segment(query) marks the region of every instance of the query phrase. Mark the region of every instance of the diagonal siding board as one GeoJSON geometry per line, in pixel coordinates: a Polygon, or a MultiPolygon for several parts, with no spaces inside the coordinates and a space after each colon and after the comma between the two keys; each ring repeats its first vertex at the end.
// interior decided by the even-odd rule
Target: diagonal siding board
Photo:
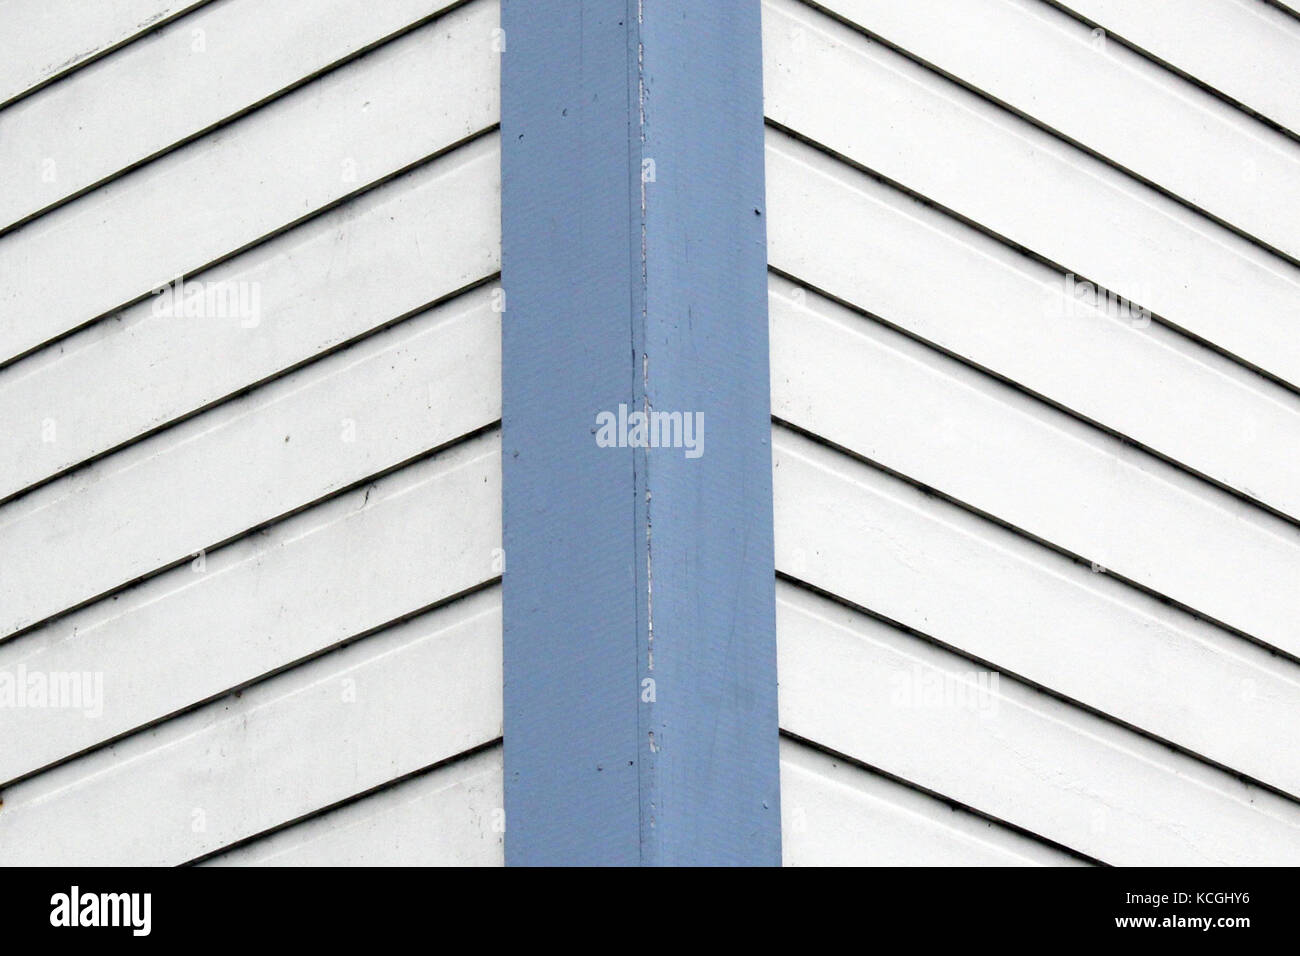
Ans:
{"type": "Polygon", "coordinates": [[[0,230],[29,217],[222,122],[450,5],[449,0],[394,0],[376,5],[346,0],[318,0],[307,5],[290,0],[222,0],[158,30],[156,34],[80,70],[77,74],[0,112],[0,165],[13,189],[0,196],[0,230]]]}
{"type": "Polygon", "coordinates": [[[1062,851],[970,813],[897,782],[839,760],[796,741],[781,740],[781,769],[783,804],[783,865],[788,866],[1080,866],[1081,861],[1062,851]]]}
{"type": "Polygon", "coordinates": [[[1300,405],[1288,391],[1159,324],[1123,321],[1072,297],[1064,276],[961,223],[775,130],[768,131],[769,256],[773,266],[1116,432],[1285,515],[1300,520],[1300,455],[1278,455],[1276,450],[1300,444],[1300,405]]]}
{"type": "Polygon", "coordinates": [[[456,759],[429,772],[211,858],[203,866],[504,866],[503,770],[500,744],[490,749],[456,759]]]}
{"type": "Polygon", "coordinates": [[[0,372],[0,499],[341,344],[496,272],[499,268],[499,143],[493,134],[463,147],[195,277],[195,284],[255,291],[257,310],[252,316],[192,316],[159,314],[158,299],[147,299],[123,311],[115,322],[99,323],[0,372]]]}
{"type": "Polygon", "coordinates": [[[24,628],[224,541],[488,424],[500,416],[499,318],[485,289],[447,303],[47,485],[0,508],[0,585],[8,596],[0,623],[0,636],[24,628]]]}
{"type": "Polygon", "coordinates": [[[102,674],[102,706],[93,718],[73,708],[5,708],[0,711],[0,785],[230,690],[331,646],[480,585],[500,573],[500,437],[493,435],[472,439],[206,555],[202,566],[182,565],[111,599],[100,601],[0,647],[0,674],[102,674]]]}
{"type": "Polygon", "coordinates": [[[779,294],[773,298],[773,414],[883,466],[1261,640],[1300,657],[1300,594],[1291,585],[1300,578],[1300,530],[1082,423],[899,334],[814,296],[806,306],[779,294]]]}
{"type": "Polygon", "coordinates": [[[1094,158],[827,17],[789,1],[765,7],[765,109],[772,120],[1052,261],[1142,305],[1176,326],[1296,388],[1300,388],[1300,339],[1292,333],[1300,297],[1300,270],[1094,158]]]}
{"type": "MultiPolygon", "coordinates": [[[[1123,584],[840,453],[778,428],[774,433],[778,570],[952,647],[1291,794],[1300,795],[1300,670],[1296,664],[1193,618],[1123,584]]],[[[843,751],[842,747],[794,727],[787,728],[843,751]]]]}
{"type": "Polygon", "coordinates": [[[0,18],[6,26],[0,53],[0,104],[6,103],[57,78],[64,76],[105,54],[137,39],[173,19],[204,5],[211,0],[115,0],[111,3],[87,3],[82,0],[5,0],[0,5],[0,18]]]}
{"type": "Polygon", "coordinates": [[[6,865],[173,865],[186,862],[333,805],[501,736],[501,626],[499,589],[469,596],[185,715],[6,789],[0,821],[0,858],[6,865]]]}
{"type": "Polygon", "coordinates": [[[1057,5],[1084,17],[1285,128],[1300,136],[1300,72],[1295,68],[1300,60],[1300,25],[1294,16],[1273,8],[1264,0],[1148,0],[1139,4],[1123,0],[1061,0],[1057,5]]]}
{"type": "Polygon", "coordinates": [[[1294,865],[1300,858],[1300,807],[1010,679],[983,679],[970,662],[874,620],[785,585],[778,602],[782,684],[782,728],[1094,858],[1116,865],[1294,865]]]}
{"type": "Polygon", "coordinates": [[[824,0],[827,9],[1028,116],[1250,235],[1294,257],[1300,256],[1300,145],[1120,44],[1098,42],[1090,28],[1040,0],[912,0],[906,4],[882,0],[824,0]]]}
{"type": "Polygon", "coordinates": [[[0,361],[10,360],[164,286],[181,274],[199,270],[353,193],[492,126],[499,118],[497,53],[493,49],[498,8],[489,0],[477,0],[352,62],[239,120],[0,238],[0,361]],[[73,264],[78,275],[94,276],[94,281],[67,281],[73,264]]]}

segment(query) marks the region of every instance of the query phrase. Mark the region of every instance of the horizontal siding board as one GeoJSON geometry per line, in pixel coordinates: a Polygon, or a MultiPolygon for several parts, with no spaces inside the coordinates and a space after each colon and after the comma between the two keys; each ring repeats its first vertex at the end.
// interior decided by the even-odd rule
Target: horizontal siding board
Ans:
{"type": "Polygon", "coordinates": [[[0,164],[13,188],[0,197],[0,229],[26,218],[231,117],[448,5],[447,0],[398,0],[377,4],[359,4],[352,0],[319,0],[308,5],[288,0],[222,0],[163,28],[146,40],[132,44],[0,113],[0,164]]]}
{"type": "Polygon", "coordinates": [[[0,674],[102,674],[102,707],[95,717],[73,708],[0,708],[0,785],[240,686],[346,640],[478,586],[500,573],[500,445],[496,434],[463,443],[206,555],[201,568],[188,563],[0,646],[0,674]]]}
{"type": "Polygon", "coordinates": [[[491,49],[498,8],[488,0],[477,0],[344,66],[249,115],[0,238],[0,361],[16,357],[241,249],[371,184],[495,124],[499,118],[497,54],[491,49]]]}
{"type": "Polygon", "coordinates": [[[781,726],[901,778],[1099,860],[1116,865],[1295,865],[1300,858],[1300,806],[1007,678],[987,682],[983,696],[972,696],[980,678],[969,661],[859,614],[787,586],[778,593],[778,629],[781,652],[781,726]],[[960,687],[961,691],[927,693],[924,688],[960,687]]]}
{"type": "Polygon", "coordinates": [[[786,738],[781,743],[783,835],[783,864],[789,866],[1082,866],[1078,858],[920,792],[786,738]]]}
{"type": "Polygon", "coordinates": [[[773,266],[967,360],[1292,518],[1300,518],[1300,455],[1278,455],[1277,449],[1300,446],[1300,408],[1290,392],[1158,324],[1129,323],[1073,297],[1062,274],[777,131],[768,131],[769,256],[773,266]]]}
{"type": "Polygon", "coordinates": [[[6,865],[176,865],[319,811],[501,736],[501,629],[499,589],[473,595],[284,673],[252,687],[6,789],[0,821],[0,857],[6,865]]]}
{"type": "Polygon", "coordinates": [[[975,370],[821,298],[777,293],[771,298],[774,415],[1050,543],[1300,657],[1300,555],[1300,530],[975,370]]]}
{"type": "Polygon", "coordinates": [[[5,0],[0,5],[0,20],[5,23],[4,41],[0,46],[0,103],[5,103],[26,92],[68,72],[188,11],[204,5],[208,0],[115,0],[111,3],[87,3],[82,0],[5,0]]]}
{"type": "MultiPolygon", "coordinates": [[[[1295,795],[1300,795],[1300,676],[1296,664],[1177,610],[1122,583],[833,450],[778,428],[774,434],[777,570],[1172,743],[1295,795]]],[[[783,723],[790,730],[867,760],[816,734],[783,723]]]]}
{"type": "Polygon", "coordinates": [[[791,3],[767,6],[764,21],[766,111],[770,119],[976,222],[1002,236],[1149,309],[1171,323],[1295,387],[1300,387],[1300,339],[1293,334],[1292,321],[1300,295],[1299,269],[1089,155],[822,14],[791,3]]]}
{"type": "Polygon", "coordinates": [[[1139,4],[1121,0],[1066,0],[1060,5],[1071,10],[1290,130],[1300,135],[1300,28],[1293,14],[1272,8],[1266,0],[1148,0],[1139,4]]]}
{"type": "Polygon", "coordinates": [[[441,767],[207,860],[207,866],[329,866],[504,866],[503,769],[500,745],[457,759],[441,767]]]}
{"type": "Polygon", "coordinates": [[[0,482],[0,499],[339,345],[494,273],[500,265],[499,144],[494,134],[471,143],[193,278],[196,283],[256,291],[258,309],[252,317],[158,315],[157,300],[149,298],[123,311],[117,321],[97,324],[0,372],[0,482]]]}
{"type": "Polygon", "coordinates": [[[494,421],[500,414],[499,317],[486,290],[475,291],[436,308],[44,486],[0,508],[0,564],[6,600],[0,635],[12,633],[229,539],[494,421]]]}
{"type": "MultiPolygon", "coordinates": [[[[1120,44],[1099,43],[1088,26],[1039,0],[914,0],[901,4],[890,0],[826,0],[825,7],[1180,197],[1291,256],[1300,256],[1300,145],[1267,128],[1235,108],[1120,44]]],[[[1300,49],[1291,69],[1300,69],[1300,49]]]]}

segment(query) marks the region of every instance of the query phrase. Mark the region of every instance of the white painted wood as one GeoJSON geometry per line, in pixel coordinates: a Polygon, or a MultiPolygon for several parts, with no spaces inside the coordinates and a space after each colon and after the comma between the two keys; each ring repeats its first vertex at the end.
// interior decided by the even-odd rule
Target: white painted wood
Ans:
{"type": "Polygon", "coordinates": [[[0,103],[4,103],[41,84],[76,69],[79,65],[155,28],[172,18],[203,5],[208,0],[114,0],[110,3],[88,3],[83,0],[1,0],[0,21],[6,25],[0,44],[0,103]]]}
{"type": "Polygon", "coordinates": [[[451,763],[208,860],[202,865],[217,866],[504,866],[503,765],[501,745],[452,761],[451,763]]]}
{"type": "Polygon", "coordinates": [[[833,303],[786,285],[771,297],[773,414],[1026,532],[1300,657],[1300,530],[975,370],[833,303]]]}
{"type": "Polygon", "coordinates": [[[882,776],[874,774],[789,739],[781,740],[782,840],[783,864],[789,866],[1084,866],[1078,858],[948,804],[882,776]]]}
{"type": "Polygon", "coordinates": [[[38,489],[0,508],[0,585],[8,596],[0,623],[0,636],[28,626],[240,534],[493,421],[500,415],[499,320],[489,290],[481,289],[427,312],[38,489]]]}
{"type": "Polygon", "coordinates": [[[6,789],[0,831],[5,863],[13,865],[171,865],[181,863],[302,817],[493,740],[501,734],[501,626],[499,589],[481,592],[284,673],[248,689],[6,789]]]}
{"type": "Polygon", "coordinates": [[[404,36],[241,119],[0,238],[0,358],[13,358],[103,315],[309,215],[359,189],[495,123],[499,117],[499,55],[492,49],[499,12],[491,0],[479,0],[404,36]]]}
{"type": "Polygon", "coordinates": [[[1066,0],[1063,5],[1181,70],[1296,133],[1300,133],[1300,22],[1260,0],[1145,0],[1139,4],[1121,0],[1066,0]]]}
{"type": "Polygon", "coordinates": [[[117,321],[96,323],[64,341],[0,371],[0,499],[275,374],[493,273],[500,264],[499,142],[493,135],[477,140],[194,278],[197,283],[257,292],[255,315],[189,317],[158,313],[161,299],[149,298],[122,312],[117,321]]]}
{"type": "MultiPolygon", "coordinates": [[[[1085,24],[1039,0],[829,0],[823,6],[967,83],[1292,256],[1300,256],[1300,145],[1119,43],[1104,43],[1085,24]]],[[[1300,69],[1299,46],[1292,71],[1300,69]]]]}
{"type": "Polygon", "coordinates": [[[97,708],[0,707],[0,784],[117,737],[485,582],[501,573],[500,438],[495,433],[461,444],[205,555],[202,562],[190,562],[0,646],[0,675],[92,674],[102,683],[97,708]]]}
{"type": "Polygon", "coordinates": [[[1156,323],[1123,320],[1082,300],[1061,274],[779,132],[769,130],[767,152],[768,238],[771,264],[922,338],[1294,518],[1300,518],[1300,456],[1278,452],[1300,446],[1300,404],[1290,392],[1156,323]]]}
{"type": "Polygon", "coordinates": [[[392,0],[376,5],[350,0],[316,0],[308,5],[292,0],[222,0],[164,28],[148,40],[132,44],[0,113],[0,169],[5,169],[8,188],[0,198],[0,229],[19,221],[236,114],[448,5],[434,0],[392,0]]]}
{"type": "Polygon", "coordinates": [[[809,8],[783,0],[769,4],[764,19],[765,108],[771,119],[1149,309],[1177,326],[1294,385],[1300,385],[1300,338],[1294,334],[1295,317],[1300,309],[1300,269],[1021,119],[809,8]]]}
{"type": "MultiPolygon", "coordinates": [[[[1300,794],[1300,666],[1194,618],[1109,577],[831,449],[779,428],[774,430],[776,564],[780,571],[1159,737],[1294,794],[1300,794]]],[[[788,729],[874,764],[863,755],[789,723],[788,729]]],[[[910,727],[901,737],[915,744],[918,737],[910,727]]]]}
{"type": "Polygon", "coordinates": [[[983,674],[971,662],[849,610],[783,584],[778,605],[782,727],[887,772],[1110,864],[1123,865],[1293,865],[1300,860],[1300,808],[1290,802],[1010,679],[983,674]]]}

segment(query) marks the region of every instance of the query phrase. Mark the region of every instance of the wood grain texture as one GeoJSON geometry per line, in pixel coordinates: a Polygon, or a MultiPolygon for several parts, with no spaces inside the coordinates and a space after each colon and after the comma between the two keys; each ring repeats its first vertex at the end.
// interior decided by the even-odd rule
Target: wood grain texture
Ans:
{"type": "Polygon", "coordinates": [[[501,736],[501,625],[499,592],[495,589],[467,597],[185,715],[6,789],[0,831],[4,862],[10,865],[176,865],[296,820],[501,736]]]}

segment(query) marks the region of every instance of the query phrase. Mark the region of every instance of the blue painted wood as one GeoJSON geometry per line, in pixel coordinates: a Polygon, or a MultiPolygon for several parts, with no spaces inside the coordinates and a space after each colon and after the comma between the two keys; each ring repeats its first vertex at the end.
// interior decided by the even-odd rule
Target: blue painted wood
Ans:
{"type": "Polygon", "coordinates": [[[503,148],[503,391],[506,851],[509,864],[780,864],[780,849],[760,29],[758,0],[630,0],[503,0],[502,136],[503,148]],[[676,412],[659,447],[648,447],[637,418],[676,412]]]}

